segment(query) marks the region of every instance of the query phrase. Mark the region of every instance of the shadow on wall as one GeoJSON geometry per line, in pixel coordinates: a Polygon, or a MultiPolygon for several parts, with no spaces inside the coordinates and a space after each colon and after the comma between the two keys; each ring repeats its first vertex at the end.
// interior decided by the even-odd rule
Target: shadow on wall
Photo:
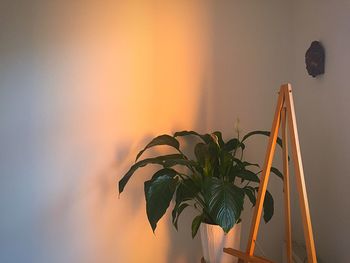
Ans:
{"type": "MultiPolygon", "coordinates": [[[[177,232],[170,221],[171,216],[167,219],[169,223],[168,225],[169,231],[170,246],[169,246],[167,262],[171,263],[192,262],[200,262],[200,258],[203,256],[201,246],[200,239],[200,235],[198,231],[196,238],[192,239],[191,232],[192,219],[197,215],[193,208],[189,207],[181,215],[178,224],[178,230],[177,232]]],[[[208,129],[206,118],[208,108],[207,104],[208,98],[207,99],[208,93],[207,87],[208,85],[208,81],[203,79],[202,86],[200,89],[202,92],[198,95],[197,111],[197,115],[196,120],[192,127],[181,127],[188,130],[192,129],[199,132],[204,133],[211,132],[208,129]]],[[[184,149],[184,152],[189,154],[189,156],[193,156],[194,153],[187,151],[189,150],[184,149]]],[[[171,211],[168,211],[169,216],[171,211]]]]}
{"type": "MultiPolygon", "coordinates": [[[[128,77],[136,80],[130,83],[131,92],[126,96],[119,99],[123,106],[120,113],[124,114],[120,129],[128,132],[119,132],[121,137],[116,139],[117,150],[116,155],[116,165],[104,175],[105,179],[92,178],[88,184],[100,186],[95,191],[95,199],[91,206],[94,213],[90,218],[95,218],[97,224],[90,223],[96,228],[91,235],[95,239],[103,240],[103,245],[91,245],[95,249],[100,247],[98,260],[105,262],[114,258],[121,262],[198,262],[201,256],[200,244],[198,238],[192,240],[190,232],[192,215],[190,211],[184,213],[180,223],[179,232],[176,232],[171,223],[170,212],[159,222],[154,236],[147,220],[143,189],[143,183],[154,168],[148,167],[142,172],[136,173],[127,186],[121,197],[117,199],[117,182],[128,169],[133,162],[138,151],[148,142],[150,138],[163,133],[171,133],[177,130],[186,129],[205,130],[207,122],[208,77],[206,77],[208,51],[207,42],[207,22],[205,5],[190,3],[178,3],[169,1],[160,3],[155,7],[156,12],[150,15],[150,11],[138,9],[141,12],[145,12],[156,20],[155,24],[149,21],[151,26],[144,31],[138,32],[136,28],[129,41],[133,41],[134,33],[138,35],[149,34],[148,30],[154,31],[154,39],[150,48],[153,55],[149,57],[132,57],[133,62],[139,69],[128,77]],[[149,66],[152,70],[152,79],[146,84],[137,79],[137,75],[143,75],[142,69],[149,66]],[[105,187],[106,191],[102,191],[101,187],[105,187]],[[152,63],[144,62],[151,59],[152,63]],[[111,217],[106,219],[103,215],[111,217]],[[139,100],[142,104],[138,105],[139,100]]],[[[164,153],[163,149],[156,149],[153,153],[164,153]]],[[[135,70],[131,64],[129,70],[135,70]]]]}
{"type": "MultiPolygon", "coordinates": [[[[193,240],[191,236],[191,224],[195,214],[190,208],[182,214],[179,223],[179,231],[177,232],[171,222],[172,203],[164,216],[159,222],[154,235],[147,219],[144,194],[144,181],[148,180],[157,167],[148,166],[135,173],[118,200],[118,189],[117,184],[122,175],[127,171],[134,162],[136,155],[153,137],[161,134],[155,134],[151,136],[146,136],[137,142],[128,141],[117,147],[115,162],[106,171],[91,178],[83,194],[68,194],[65,203],[69,200],[77,200],[86,199],[87,194],[95,196],[91,208],[92,214],[88,215],[90,223],[96,227],[95,232],[101,236],[99,243],[105,248],[100,248],[100,253],[106,250],[106,255],[101,258],[101,255],[96,255],[98,260],[103,259],[105,263],[113,260],[109,250],[114,246],[116,251],[125,249],[139,255],[131,257],[116,255],[117,260],[130,259],[135,260],[150,259],[152,254],[156,254],[160,249],[164,254],[165,258],[160,257],[155,262],[167,262],[171,263],[190,262],[199,262],[202,255],[200,244],[199,235],[193,240]]],[[[203,84],[198,100],[196,123],[192,124],[191,127],[184,127],[172,129],[173,133],[178,129],[183,130],[196,130],[206,132],[206,124],[204,117],[207,113],[206,100],[207,102],[206,84],[203,84]]],[[[143,157],[163,155],[169,151],[165,148],[157,147],[145,152],[143,157]]]]}
{"type": "MultiPolygon", "coordinates": [[[[1,160],[2,177],[1,186],[6,197],[3,212],[6,217],[6,235],[0,235],[1,244],[15,244],[13,251],[7,252],[1,247],[0,255],[7,254],[16,262],[22,262],[27,255],[26,262],[131,262],[197,262],[201,256],[199,239],[191,240],[190,229],[192,215],[190,211],[185,212],[180,220],[180,231],[176,232],[167,217],[159,223],[155,237],[147,221],[143,191],[144,174],[136,174],[119,200],[117,190],[117,181],[132,163],[139,149],[153,136],[183,129],[193,129],[206,132],[212,127],[230,133],[235,118],[248,108],[258,115],[252,123],[264,124],[266,119],[261,117],[260,108],[269,108],[272,101],[260,98],[270,97],[281,80],[271,78],[272,74],[281,75],[280,63],[266,63],[273,56],[282,57],[283,49],[270,44],[281,34],[272,30],[277,24],[284,28],[280,20],[269,20],[270,24],[259,24],[266,19],[257,15],[276,18],[274,10],[255,8],[254,19],[247,29],[245,14],[251,11],[249,3],[242,12],[227,2],[167,1],[147,1],[136,4],[132,1],[92,1],[65,1],[37,1],[38,5],[31,5],[29,14],[25,5],[18,21],[17,1],[10,5],[7,20],[17,23],[20,39],[5,30],[5,39],[12,39],[8,45],[16,63],[23,66],[25,58],[30,60],[24,71],[37,70],[34,83],[17,83],[13,79],[6,90],[12,96],[4,96],[5,89],[1,89],[1,122],[8,132],[1,135],[11,153],[1,160]],[[255,61],[256,50],[252,43],[261,37],[267,43],[258,49],[264,56],[255,61]],[[247,88],[254,87],[255,103],[249,104],[247,88]],[[267,70],[251,78],[251,64],[256,72],[263,68],[267,70]],[[19,44],[23,58],[18,55],[15,44],[19,44]],[[29,238],[20,239],[22,229],[29,238]],[[256,25],[262,26],[255,39],[256,25]],[[248,53],[250,63],[242,63],[248,53]],[[211,61],[211,53],[214,48],[215,60],[211,61]],[[212,4],[220,8],[212,13],[212,4]],[[219,35],[211,35],[212,26],[219,35]],[[240,87],[238,96],[232,87],[240,87]],[[27,35],[32,46],[27,47],[27,35]],[[233,17],[244,24],[234,23],[233,17]],[[266,84],[259,87],[255,81],[266,84]],[[242,85],[246,79],[250,82],[246,85],[242,85]],[[20,255],[19,251],[31,253],[20,255]],[[273,88],[267,92],[266,86],[273,88]]],[[[25,73],[14,69],[13,78],[21,79],[25,73]]]]}

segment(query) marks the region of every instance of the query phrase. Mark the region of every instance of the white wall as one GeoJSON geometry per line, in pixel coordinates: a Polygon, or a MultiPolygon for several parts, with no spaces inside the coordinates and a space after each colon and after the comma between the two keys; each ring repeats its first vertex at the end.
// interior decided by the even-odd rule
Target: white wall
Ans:
{"type": "MultiPolygon", "coordinates": [[[[349,93],[346,86],[349,36],[348,15],[350,6],[347,1],[338,0],[336,5],[321,1],[148,1],[5,1],[0,1],[0,123],[0,181],[0,262],[198,262],[201,255],[198,239],[192,240],[190,236],[190,211],[181,220],[179,234],[174,230],[167,217],[159,223],[155,237],[147,223],[143,193],[143,173],[133,179],[118,200],[116,182],[133,160],[138,149],[152,136],[181,129],[222,130],[226,137],[233,135],[233,123],[239,116],[243,131],[270,128],[279,84],[291,81],[293,85],[305,170],[318,253],[325,262],[346,262],[345,251],[349,217],[346,195],[349,184],[346,165],[349,153],[346,135],[349,128],[346,121],[349,93]],[[326,75],[317,79],[306,76],[303,58],[305,50],[314,38],[324,42],[327,54],[326,75]]],[[[276,198],[276,213],[271,223],[260,227],[259,246],[270,257],[280,263],[283,234],[281,199],[276,198]]],[[[263,160],[266,139],[251,140],[247,157],[254,161],[263,160]]],[[[275,196],[281,195],[281,182],[272,178],[270,188],[275,196]]],[[[293,226],[297,240],[303,240],[300,222],[296,217],[293,226]]],[[[243,236],[247,236],[250,211],[246,208],[243,236]]],[[[297,215],[297,206],[292,211],[297,215]]]]}
{"type": "MultiPolygon", "coordinates": [[[[292,78],[290,60],[291,60],[290,43],[292,39],[291,32],[291,7],[289,1],[216,1],[213,7],[213,58],[212,85],[209,108],[210,117],[209,125],[211,129],[222,130],[227,137],[235,135],[234,128],[234,123],[238,117],[243,134],[253,130],[270,130],[279,88],[282,83],[290,82],[292,78]]],[[[275,177],[271,177],[269,188],[275,197],[275,215],[269,224],[262,223],[258,237],[257,255],[264,255],[280,263],[282,258],[283,224],[282,188],[282,182],[275,177]]],[[[257,137],[247,143],[246,157],[248,161],[262,163],[264,159],[267,141],[265,137],[257,137]]],[[[249,232],[250,222],[253,211],[248,203],[245,209],[243,218],[242,249],[246,249],[247,239],[249,232]]],[[[277,154],[281,152],[277,149],[277,154]]]]}
{"type": "Polygon", "coordinates": [[[1,126],[0,189],[0,262],[198,262],[201,254],[198,239],[192,240],[189,221],[184,217],[181,222],[179,234],[174,229],[167,218],[161,221],[154,236],[146,218],[143,188],[145,174],[139,173],[126,188],[125,193],[118,199],[117,182],[133,161],[138,151],[151,136],[180,129],[204,129],[207,121],[200,115],[205,114],[204,77],[208,64],[209,49],[207,8],[204,3],[171,1],[155,3],[143,1],[30,1],[1,1],[1,23],[0,120],[1,126]]]}
{"type": "MultiPolygon", "coordinates": [[[[227,135],[233,133],[233,122],[236,117],[240,117],[243,131],[255,129],[270,129],[278,88],[281,83],[292,82],[305,173],[317,252],[321,262],[347,262],[346,247],[349,234],[350,210],[346,198],[350,184],[349,171],[346,165],[350,155],[347,136],[350,128],[347,121],[348,104],[350,93],[347,83],[348,70],[350,61],[348,49],[350,38],[349,1],[301,1],[274,2],[268,5],[254,1],[221,1],[214,8],[213,66],[213,87],[210,98],[210,126],[214,129],[224,130],[227,135]],[[319,40],[324,44],[326,51],[326,74],[315,79],[308,75],[305,68],[304,55],[313,40],[319,40]]],[[[282,261],[279,246],[283,239],[283,228],[282,205],[279,200],[277,200],[276,214],[271,223],[266,226],[262,225],[258,241],[264,252],[278,262],[282,261]]],[[[295,188],[293,188],[292,208],[293,224],[293,238],[300,242],[304,242],[303,231],[295,188]]],[[[247,157],[263,161],[265,145],[257,139],[254,142],[254,150],[249,152],[247,157]]],[[[276,197],[281,196],[281,183],[273,179],[270,188],[276,197]]],[[[248,226],[243,224],[246,232],[243,236],[247,236],[248,226]]],[[[246,211],[246,219],[251,214],[246,211]]]]}
{"type": "MultiPolygon", "coordinates": [[[[350,54],[347,49],[350,45],[350,2],[341,0],[335,1],[303,1],[293,1],[293,26],[294,38],[293,71],[295,75],[293,82],[294,86],[294,93],[305,173],[309,194],[309,200],[313,223],[317,252],[322,262],[333,262],[337,263],[348,262],[347,247],[350,230],[349,226],[350,218],[350,207],[347,200],[350,184],[350,170],[347,164],[350,157],[350,141],[348,137],[350,130],[348,114],[350,110],[350,92],[348,83],[350,63],[350,54]],[[318,40],[322,42],[326,51],[326,65],[325,74],[315,79],[308,75],[305,68],[304,57],[305,52],[313,40],[318,40]]],[[[293,225],[297,239],[303,240],[301,229],[300,219],[296,218],[293,225]]],[[[297,214],[297,206],[293,212],[297,214]]]]}

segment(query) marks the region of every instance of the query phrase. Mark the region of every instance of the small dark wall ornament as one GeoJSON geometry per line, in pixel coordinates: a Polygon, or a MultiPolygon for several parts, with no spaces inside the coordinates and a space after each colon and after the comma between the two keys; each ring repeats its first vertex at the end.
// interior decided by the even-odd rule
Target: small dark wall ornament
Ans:
{"type": "Polygon", "coordinates": [[[310,46],[306,52],[305,57],[306,68],[308,72],[308,74],[315,78],[316,76],[324,74],[325,70],[325,51],[322,45],[319,41],[313,41],[310,46]]]}

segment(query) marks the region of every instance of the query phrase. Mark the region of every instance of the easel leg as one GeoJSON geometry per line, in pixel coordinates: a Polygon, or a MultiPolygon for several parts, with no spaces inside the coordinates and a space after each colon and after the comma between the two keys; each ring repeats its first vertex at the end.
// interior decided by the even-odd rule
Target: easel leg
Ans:
{"type": "Polygon", "coordinates": [[[282,121],[283,157],[283,164],[285,180],[284,181],[284,200],[286,209],[285,211],[287,247],[288,263],[292,262],[291,222],[290,219],[290,189],[289,180],[288,157],[288,148],[286,127],[288,118],[288,125],[291,141],[292,154],[295,168],[296,182],[303,224],[309,263],[317,263],[316,254],[313,236],[309,209],[302,163],[294,107],[293,98],[291,92],[291,87],[289,83],[281,86],[273,122],[266,155],[259,187],[259,191],[251,225],[247,248],[245,253],[234,249],[224,248],[224,252],[239,258],[239,263],[257,262],[273,263],[270,260],[259,257],[253,255],[254,253],[256,239],[261,217],[263,205],[275,149],[276,145],[276,141],[281,119],[282,121]]]}
{"type": "Polygon", "coordinates": [[[303,170],[300,148],[295,115],[294,104],[290,85],[288,85],[288,90],[286,96],[286,102],[288,117],[288,124],[291,140],[291,146],[293,159],[295,168],[296,184],[299,196],[299,201],[301,210],[301,214],[303,223],[304,233],[306,243],[308,259],[308,263],[317,263],[316,253],[315,248],[313,235],[310,215],[307,194],[303,170]]]}
{"type": "Polygon", "coordinates": [[[286,115],[286,108],[284,107],[281,112],[282,128],[282,135],[283,153],[282,157],[283,161],[284,186],[284,196],[285,218],[285,233],[286,241],[287,257],[287,261],[288,263],[292,263],[292,246],[291,227],[291,223],[290,200],[290,186],[289,179],[288,156],[288,143],[287,138],[286,115]]]}
{"type": "Polygon", "coordinates": [[[260,183],[259,188],[256,204],[252,221],[251,230],[248,241],[247,250],[247,255],[253,255],[254,253],[256,239],[261,218],[264,200],[271,168],[272,163],[276,145],[276,141],[278,136],[278,132],[280,123],[281,113],[284,101],[284,92],[281,90],[279,95],[272,127],[267,149],[267,151],[260,183]]]}

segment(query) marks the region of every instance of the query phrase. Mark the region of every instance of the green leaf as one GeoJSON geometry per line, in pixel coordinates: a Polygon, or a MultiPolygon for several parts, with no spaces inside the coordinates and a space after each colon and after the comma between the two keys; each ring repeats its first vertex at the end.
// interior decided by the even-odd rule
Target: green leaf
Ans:
{"type": "Polygon", "coordinates": [[[255,192],[254,188],[248,186],[244,188],[243,188],[245,192],[245,193],[248,197],[250,201],[251,202],[253,207],[255,206],[256,202],[255,192]]]}
{"type": "Polygon", "coordinates": [[[196,162],[192,160],[184,159],[185,157],[183,156],[179,158],[176,158],[164,160],[163,165],[165,167],[171,167],[177,165],[182,165],[186,166],[190,168],[194,167],[196,168],[198,166],[196,162]]]}
{"type": "Polygon", "coordinates": [[[180,146],[179,143],[174,137],[164,134],[165,135],[161,135],[155,138],[149,143],[146,146],[143,150],[138,153],[135,161],[137,161],[144,151],[150,148],[155,146],[166,145],[170,146],[178,150],[180,146]]]}
{"type": "Polygon", "coordinates": [[[232,166],[229,171],[228,174],[227,173],[230,182],[234,183],[236,177],[238,173],[238,172],[242,169],[237,166],[232,166]]]}
{"type": "Polygon", "coordinates": [[[217,145],[212,142],[208,144],[200,143],[196,144],[194,151],[196,157],[199,163],[203,166],[204,166],[205,162],[208,161],[213,161],[218,158],[219,149],[217,145]]]}
{"type": "Polygon", "coordinates": [[[205,134],[203,135],[198,133],[194,131],[179,131],[181,132],[176,132],[174,133],[174,137],[185,136],[193,135],[198,137],[202,139],[205,143],[208,143],[212,141],[212,139],[210,135],[209,134],[205,134]]]}
{"type": "Polygon", "coordinates": [[[186,203],[182,203],[179,207],[175,207],[172,212],[172,221],[174,226],[177,231],[178,229],[178,220],[180,215],[183,211],[185,208],[189,206],[190,205],[186,203]]]}
{"type": "Polygon", "coordinates": [[[273,167],[271,167],[271,172],[273,173],[283,180],[284,180],[284,176],[283,175],[277,168],[273,167]]]}
{"type": "Polygon", "coordinates": [[[220,161],[219,170],[221,175],[226,177],[227,176],[231,177],[230,176],[230,171],[232,170],[233,164],[233,159],[232,154],[226,151],[221,151],[220,154],[220,161]]]}
{"type": "MultiPolygon", "coordinates": [[[[172,154],[168,155],[160,156],[158,157],[145,159],[138,162],[133,165],[129,170],[122,178],[119,182],[119,193],[122,193],[127,183],[136,170],[149,164],[158,164],[164,166],[164,164],[169,164],[170,159],[171,160],[177,160],[182,159],[185,157],[181,154],[172,154]]],[[[168,168],[171,165],[167,165],[168,168]]]]}
{"type": "Polygon", "coordinates": [[[244,169],[244,164],[240,159],[234,158],[233,159],[234,163],[240,168],[244,169]]]}
{"type": "Polygon", "coordinates": [[[183,180],[182,180],[179,185],[176,192],[176,205],[179,206],[182,202],[194,199],[199,192],[200,190],[199,188],[192,179],[188,178],[187,178],[183,180]]]}
{"type": "MultiPolygon", "coordinates": [[[[264,135],[268,137],[270,137],[270,131],[253,131],[251,132],[250,132],[243,137],[242,142],[249,138],[250,137],[254,135],[264,135]]],[[[282,139],[278,137],[277,136],[277,141],[278,145],[282,148],[283,147],[282,144],[282,139]]]]}
{"type": "Polygon", "coordinates": [[[197,215],[199,216],[196,216],[192,222],[192,238],[194,238],[195,237],[197,233],[199,228],[202,221],[203,216],[201,215],[197,215]]]}
{"type": "Polygon", "coordinates": [[[205,163],[205,159],[207,159],[209,154],[208,145],[203,143],[199,143],[195,145],[194,152],[198,162],[203,166],[205,163]]]}
{"type": "Polygon", "coordinates": [[[243,169],[245,170],[241,170],[235,175],[238,177],[242,179],[243,180],[245,180],[259,183],[260,181],[259,177],[253,172],[248,170],[243,169]]]}
{"type": "Polygon", "coordinates": [[[241,212],[243,208],[244,196],[244,191],[241,189],[233,185],[232,183],[218,179],[219,178],[212,177],[207,180],[205,188],[205,199],[208,206],[210,215],[214,219],[217,224],[221,226],[226,234],[234,225],[240,217],[241,212]]]}
{"type": "Polygon", "coordinates": [[[168,168],[164,168],[160,170],[159,170],[153,174],[153,175],[151,180],[155,180],[157,178],[161,176],[168,175],[173,178],[174,177],[178,174],[174,169],[168,168]]]}
{"type": "Polygon", "coordinates": [[[161,170],[154,175],[151,180],[145,182],[144,187],[146,202],[146,208],[147,216],[153,231],[154,232],[156,228],[157,224],[159,220],[165,213],[171,201],[175,191],[177,183],[177,181],[174,177],[174,173],[171,172],[167,173],[163,170],[161,170]]]}
{"type": "MultiPolygon", "coordinates": [[[[274,213],[274,202],[273,198],[271,194],[268,190],[266,190],[263,207],[264,213],[263,217],[266,224],[271,219],[274,213]]],[[[259,189],[259,187],[255,187],[256,192],[258,193],[259,189]]]]}
{"type": "Polygon", "coordinates": [[[266,191],[263,207],[264,213],[264,215],[263,215],[265,223],[269,222],[272,217],[274,213],[274,201],[272,196],[270,192],[268,191],[266,191]]]}
{"type": "Polygon", "coordinates": [[[250,166],[254,166],[259,168],[260,167],[259,164],[254,163],[250,163],[246,161],[245,161],[242,163],[244,167],[250,166]]]}
{"type": "Polygon", "coordinates": [[[225,144],[222,137],[222,133],[220,131],[216,131],[212,133],[218,138],[218,142],[220,146],[221,147],[225,145],[225,144]]]}
{"type": "Polygon", "coordinates": [[[244,150],[245,146],[245,145],[236,138],[232,138],[234,139],[231,139],[225,144],[223,148],[225,148],[223,149],[230,152],[240,147],[244,150]]]}
{"type": "Polygon", "coordinates": [[[200,189],[199,188],[192,179],[187,178],[183,180],[182,180],[178,186],[176,192],[176,199],[175,197],[176,202],[174,208],[172,212],[172,220],[175,227],[177,230],[177,221],[180,214],[185,207],[181,208],[186,203],[182,203],[190,200],[194,200],[198,193],[200,189]]]}

